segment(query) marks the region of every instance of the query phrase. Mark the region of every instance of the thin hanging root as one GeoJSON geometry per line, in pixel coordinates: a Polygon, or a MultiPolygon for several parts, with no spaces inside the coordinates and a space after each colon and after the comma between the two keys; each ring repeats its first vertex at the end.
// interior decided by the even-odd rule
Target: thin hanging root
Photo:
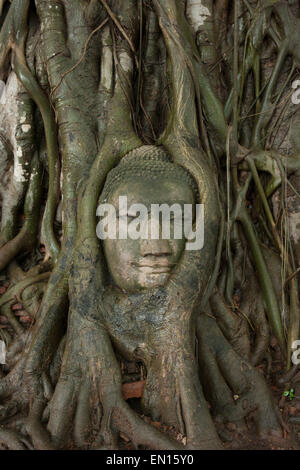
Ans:
{"type": "Polygon", "coordinates": [[[65,77],[72,72],[81,64],[85,57],[87,53],[87,49],[90,42],[93,36],[100,30],[105,26],[108,21],[108,17],[102,21],[100,25],[95,28],[90,34],[84,46],[82,54],[77,63],[61,75],[59,82],[54,87],[51,91],[50,97],[50,101],[56,91],[60,86],[65,77]]]}
{"type": "MultiPolygon", "coordinates": [[[[14,23],[15,5],[10,8],[5,21],[1,29],[0,40],[0,75],[1,79],[5,78],[7,71],[7,58],[12,46],[12,40],[14,32],[14,23]]],[[[23,2],[26,3],[28,8],[29,0],[23,2]]]]}
{"type": "Polygon", "coordinates": [[[251,249],[255,264],[258,274],[266,305],[266,308],[269,320],[275,334],[279,342],[282,351],[284,354],[286,350],[280,313],[273,285],[268,271],[254,230],[252,222],[247,212],[246,206],[239,218],[243,226],[247,240],[251,249]]]}
{"type": "Polygon", "coordinates": [[[53,224],[59,197],[59,155],[57,141],[57,132],[56,125],[49,101],[41,89],[28,68],[26,63],[24,51],[27,34],[27,20],[30,0],[15,0],[10,8],[1,31],[0,38],[0,70],[2,69],[9,53],[12,49],[14,55],[13,59],[15,71],[19,79],[33,100],[37,105],[41,113],[43,119],[45,132],[48,158],[49,176],[49,188],[42,229],[46,247],[55,263],[59,253],[59,245],[55,237],[53,229],[53,224]]]}
{"type": "MultiPolygon", "coordinates": [[[[160,129],[156,122],[162,127],[162,118],[166,112],[167,103],[166,84],[166,51],[160,31],[157,18],[155,14],[152,10],[147,10],[146,15],[146,34],[145,45],[143,42],[143,33],[142,24],[140,27],[140,41],[139,52],[141,56],[139,60],[143,65],[143,69],[146,73],[142,76],[142,69],[139,70],[139,83],[136,115],[141,107],[142,112],[141,117],[141,131],[146,142],[157,141],[156,132],[160,129]]],[[[140,10],[140,21],[143,22],[143,8],[141,0],[139,4],[140,10]]]]}
{"type": "Polygon", "coordinates": [[[9,52],[13,50],[13,58],[14,68],[18,78],[40,110],[44,124],[48,157],[49,177],[49,188],[42,228],[43,236],[45,240],[46,247],[54,262],[56,262],[60,249],[54,233],[53,226],[59,195],[59,156],[57,140],[57,131],[55,121],[48,98],[41,89],[33,76],[27,66],[24,52],[27,35],[27,20],[30,2],[29,0],[15,0],[10,8],[1,31],[0,38],[0,70],[2,69],[9,52]]]}
{"type": "MultiPolygon", "coordinates": [[[[286,261],[288,276],[292,276],[293,272],[289,254],[283,244],[277,231],[276,225],[271,211],[262,185],[255,164],[250,155],[247,158],[257,189],[261,199],[270,228],[276,244],[281,254],[282,259],[286,261]]],[[[288,335],[287,354],[287,369],[291,366],[290,360],[293,342],[298,339],[299,333],[299,305],[297,283],[293,276],[289,281],[290,287],[290,318],[288,335]]]]}
{"type": "Polygon", "coordinates": [[[25,200],[24,211],[25,220],[22,228],[18,235],[0,248],[0,271],[4,269],[21,251],[30,251],[35,245],[37,236],[39,221],[40,209],[42,190],[42,166],[36,153],[33,159],[31,169],[31,177],[25,200]]]}
{"type": "Polygon", "coordinates": [[[49,101],[31,74],[19,49],[15,49],[16,55],[15,71],[19,79],[39,108],[43,119],[46,138],[46,142],[48,158],[49,180],[49,186],[46,206],[42,226],[42,235],[47,251],[51,256],[55,264],[59,254],[60,248],[54,233],[53,224],[56,213],[56,209],[58,204],[60,190],[59,185],[59,156],[57,140],[57,132],[56,125],[49,101]]]}
{"type": "Polygon", "coordinates": [[[110,17],[122,35],[126,40],[134,56],[137,68],[138,70],[140,67],[137,57],[137,54],[134,46],[130,38],[127,34],[123,27],[120,23],[116,16],[110,8],[106,1],[107,0],[100,0],[107,12],[110,17]]]}
{"type": "Polygon", "coordinates": [[[266,310],[269,321],[277,338],[281,349],[284,355],[286,351],[282,322],[274,287],[261,249],[250,217],[245,202],[247,193],[251,179],[251,175],[248,176],[246,184],[242,187],[239,183],[237,169],[235,166],[232,171],[233,179],[233,186],[235,194],[236,203],[231,216],[231,225],[236,219],[242,224],[245,235],[250,248],[260,283],[264,300],[266,306],[266,310]]]}
{"type": "MultiPolygon", "coordinates": [[[[249,360],[254,366],[259,364],[264,357],[269,345],[270,335],[270,328],[265,314],[263,301],[256,275],[253,269],[250,259],[246,256],[242,247],[241,240],[235,249],[239,246],[239,255],[235,257],[236,277],[236,285],[241,292],[241,298],[240,307],[236,306],[237,311],[246,319],[250,327],[255,333],[254,345],[251,349],[251,353],[249,356],[249,360]]],[[[272,273],[268,264],[267,265],[271,275],[272,273]]],[[[274,287],[276,292],[277,289],[276,284],[274,287]]],[[[275,279],[271,276],[273,283],[275,279]]]]}

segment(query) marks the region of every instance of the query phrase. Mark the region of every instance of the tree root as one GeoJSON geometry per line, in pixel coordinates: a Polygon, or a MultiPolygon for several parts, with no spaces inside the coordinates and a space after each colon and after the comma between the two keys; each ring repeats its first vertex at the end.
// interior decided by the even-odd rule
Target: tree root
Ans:
{"type": "Polygon", "coordinates": [[[25,200],[24,209],[25,222],[19,234],[0,248],[0,271],[4,269],[21,251],[30,251],[35,246],[36,242],[38,229],[40,210],[42,187],[42,168],[37,154],[36,153],[32,160],[30,181],[25,200]]]}
{"type": "Polygon", "coordinates": [[[273,401],[271,393],[259,372],[254,369],[235,353],[227,341],[222,335],[215,320],[202,314],[198,319],[197,330],[200,346],[199,360],[201,365],[199,369],[207,375],[204,379],[206,397],[211,401],[212,408],[216,407],[216,413],[223,415],[224,419],[229,421],[240,420],[255,410],[255,420],[258,432],[266,439],[271,434],[280,438],[283,438],[283,423],[279,412],[273,401]]]}
{"type": "Polygon", "coordinates": [[[0,425],[0,444],[2,444],[6,446],[9,450],[28,450],[28,445],[26,445],[26,439],[15,431],[8,429],[7,429],[0,425]]]}
{"type": "Polygon", "coordinates": [[[219,327],[236,352],[242,357],[249,360],[250,352],[250,343],[248,325],[246,319],[240,317],[233,313],[233,312],[227,304],[226,306],[225,300],[217,290],[216,288],[210,299],[210,303],[212,311],[218,322],[219,327]]]}
{"type": "Polygon", "coordinates": [[[44,273],[33,276],[35,277],[30,277],[26,278],[8,290],[5,294],[1,296],[0,301],[0,307],[16,299],[21,298],[22,294],[23,291],[30,286],[37,283],[43,282],[49,279],[50,275],[50,273],[46,272],[48,273],[44,273]]]}
{"type": "Polygon", "coordinates": [[[17,364],[14,368],[5,378],[1,379],[0,384],[0,399],[2,400],[10,397],[13,393],[18,391],[22,386],[23,375],[25,362],[24,356],[17,364]]]}

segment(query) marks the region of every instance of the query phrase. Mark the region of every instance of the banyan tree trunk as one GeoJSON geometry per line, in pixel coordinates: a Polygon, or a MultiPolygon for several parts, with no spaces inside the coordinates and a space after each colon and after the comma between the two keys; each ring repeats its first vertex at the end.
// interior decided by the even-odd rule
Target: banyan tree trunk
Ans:
{"type": "Polygon", "coordinates": [[[294,342],[299,336],[299,111],[291,97],[300,57],[299,34],[300,8],[297,2],[198,0],[0,0],[0,171],[1,218],[0,251],[1,289],[0,306],[4,326],[0,332],[7,351],[0,378],[0,449],[120,449],[128,442],[134,449],[223,449],[232,438],[243,440],[257,431],[267,446],[292,447],[292,438],[261,369],[271,363],[270,344],[275,345],[284,373],[280,383],[289,383],[296,369],[291,360],[294,342]],[[97,207],[110,172],[134,153],[146,162],[136,179],[152,169],[144,154],[162,148],[174,166],[184,168],[196,186],[200,204],[204,204],[204,247],[195,251],[184,250],[167,282],[157,288],[130,293],[112,281],[102,242],[97,238],[97,207]],[[135,401],[127,400],[123,394],[126,364],[145,372],[134,379],[142,390],[135,401]],[[229,422],[234,424],[231,439],[224,430],[229,422]]]}

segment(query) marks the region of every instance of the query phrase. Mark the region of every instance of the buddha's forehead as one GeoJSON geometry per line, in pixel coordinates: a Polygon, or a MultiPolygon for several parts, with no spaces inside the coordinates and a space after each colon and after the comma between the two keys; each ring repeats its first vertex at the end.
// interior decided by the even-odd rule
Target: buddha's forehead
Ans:
{"type": "Polygon", "coordinates": [[[134,176],[122,182],[112,192],[109,197],[107,202],[113,205],[117,206],[119,201],[119,196],[127,196],[128,205],[139,203],[147,205],[157,203],[167,203],[172,204],[177,202],[180,203],[192,204],[194,201],[193,190],[186,181],[179,182],[167,177],[159,178],[140,177],[136,178],[134,176]]]}

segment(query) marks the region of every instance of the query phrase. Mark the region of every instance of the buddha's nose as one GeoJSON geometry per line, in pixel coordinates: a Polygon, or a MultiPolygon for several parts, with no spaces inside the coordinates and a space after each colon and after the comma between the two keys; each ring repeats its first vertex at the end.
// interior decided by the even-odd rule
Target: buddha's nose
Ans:
{"type": "Polygon", "coordinates": [[[154,217],[149,217],[148,223],[148,227],[147,236],[142,241],[141,248],[141,252],[142,256],[148,256],[150,255],[158,257],[159,256],[167,256],[172,254],[172,250],[169,239],[163,238],[162,221],[154,217]],[[152,223],[156,224],[156,230],[152,231],[152,223]]]}

